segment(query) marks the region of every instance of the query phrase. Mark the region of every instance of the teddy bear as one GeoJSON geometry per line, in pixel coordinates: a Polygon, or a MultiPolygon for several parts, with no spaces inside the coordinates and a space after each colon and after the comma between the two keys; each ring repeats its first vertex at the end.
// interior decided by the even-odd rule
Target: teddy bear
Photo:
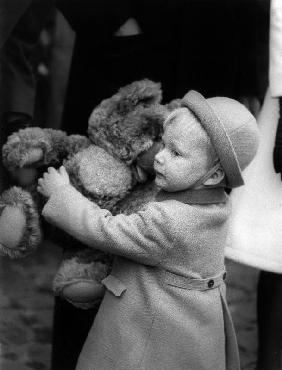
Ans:
{"type": "Polygon", "coordinates": [[[87,309],[93,306],[102,298],[105,289],[101,281],[108,275],[111,268],[112,257],[95,249],[84,246],[62,231],[45,224],[40,216],[45,200],[36,190],[37,179],[48,167],[53,166],[57,168],[63,164],[69,174],[71,182],[80,192],[101,207],[109,210],[114,214],[121,212],[128,214],[135,211],[152,198],[157,190],[153,180],[153,157],[159,149],[163,121],[175,103],[170,106],[161,105],[162,93],[161,84],[145,79],[120,88],[118,92],[111,97],[102,101],[93,111],[89,119],[88,136],[68,135],[64,131],[36,127],[26,128],[11,135],[3,147],[3,164],[14,178],[23,171],[25,176],[21,176],[21,186],[14,186],[6,190],[0,198],[0,253],[15,258],[24,257],[35,251],[42,241],[43,233],[65,247],[63,258],[53,282],[54,292],[78,307],[87,309]],[[25,180],[26,173],[30,175],[31,180],[25,180]]]}

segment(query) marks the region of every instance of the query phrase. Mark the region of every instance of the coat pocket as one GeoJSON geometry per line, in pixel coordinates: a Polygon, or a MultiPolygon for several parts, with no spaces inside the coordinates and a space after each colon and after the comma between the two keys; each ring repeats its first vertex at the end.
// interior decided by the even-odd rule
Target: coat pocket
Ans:
{"type": "Polygon", "coordinates": [[[126,289],[126,287],[119,279],[112,275],[109,275],[100,282],[112,293],[116,296],[118,297],[122,295],[122,294],[126,289]]]}

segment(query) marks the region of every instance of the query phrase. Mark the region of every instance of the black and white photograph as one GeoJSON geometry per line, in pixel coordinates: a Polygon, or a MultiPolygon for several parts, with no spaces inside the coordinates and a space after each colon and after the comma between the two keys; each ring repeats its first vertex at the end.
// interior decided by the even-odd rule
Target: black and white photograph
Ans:
{"type": "Polygon", "coordinates": [[[0,370],[282,370],[282,0],[0,0],[0,370]]]}

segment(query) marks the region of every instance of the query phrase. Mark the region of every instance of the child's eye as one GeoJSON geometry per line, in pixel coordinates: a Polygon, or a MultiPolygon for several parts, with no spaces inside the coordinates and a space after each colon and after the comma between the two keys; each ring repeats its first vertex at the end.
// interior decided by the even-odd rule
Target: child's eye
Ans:
{"type": "Polygon", "coordinates": [[[180,153],[177,151],[173,149],[174,150],[171,150],[173,156],[180,156],[180,153]]]}

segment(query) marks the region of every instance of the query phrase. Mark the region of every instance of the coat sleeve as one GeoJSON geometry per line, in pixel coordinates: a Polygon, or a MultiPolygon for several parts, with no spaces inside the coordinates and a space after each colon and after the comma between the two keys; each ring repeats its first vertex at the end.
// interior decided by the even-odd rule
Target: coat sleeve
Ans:
{"type": "Polygon", "coordinates": [[[108,211],[101,208],[83,196],[74,188],[70,185],[60,188],[59,192],[51,196],[44,208],[42,213],[46,220],[65,231],[88,246],[96,248],[109,253],[125,257],[139,262],[144,264],[153,265],[159,264],[173,246],[173,228],[170,216],[165,207],[159,203],[151,203],[142,211],[128,216],[122,214],[114,216],[108,211]]]}

